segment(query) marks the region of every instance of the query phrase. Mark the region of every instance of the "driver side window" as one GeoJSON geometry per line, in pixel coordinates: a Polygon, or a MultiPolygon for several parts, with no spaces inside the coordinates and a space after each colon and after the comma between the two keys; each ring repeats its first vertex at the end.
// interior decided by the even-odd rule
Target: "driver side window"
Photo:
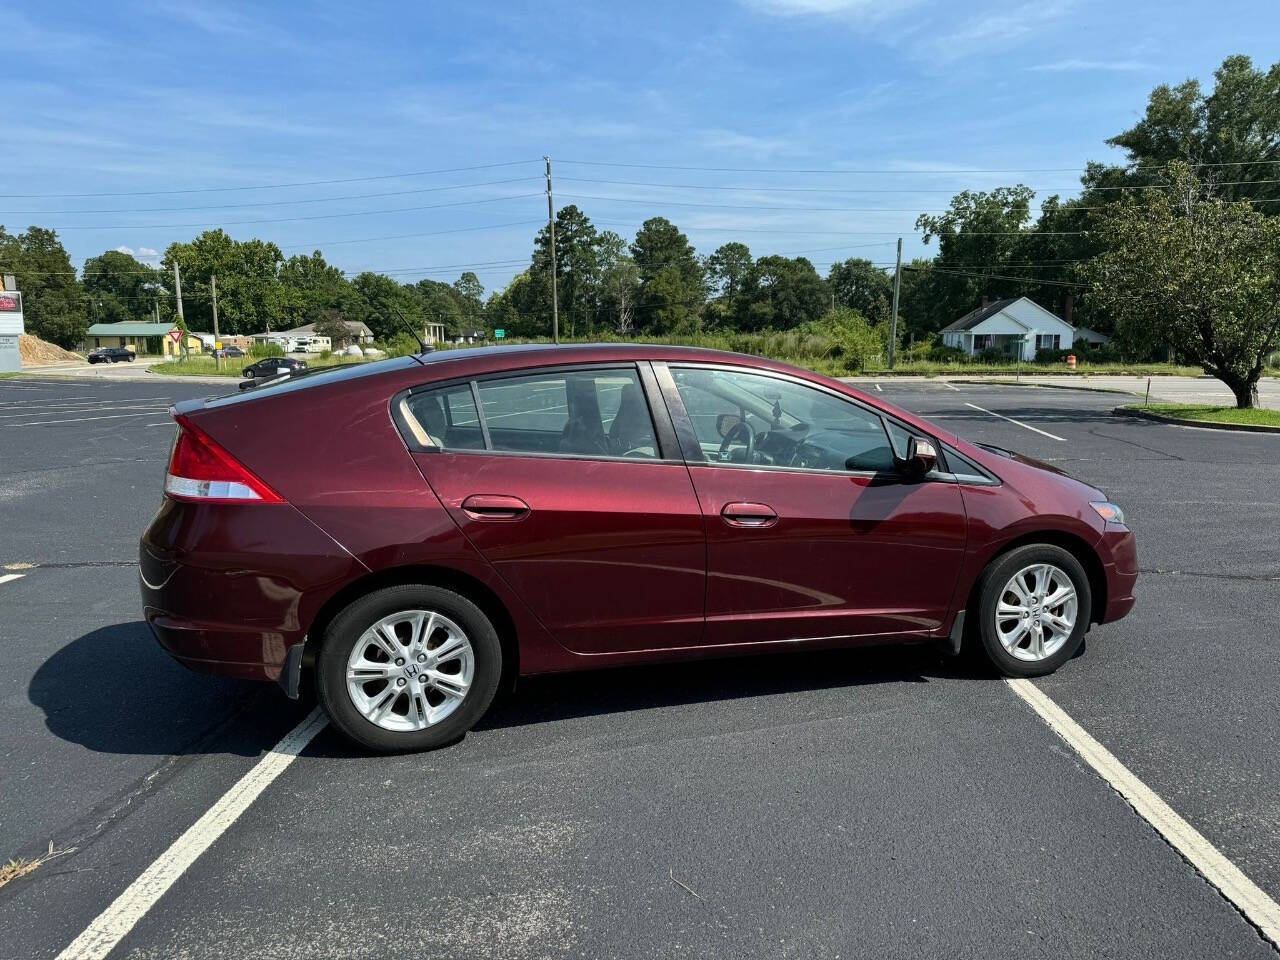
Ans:
{"type": "Polygon", "coordinates": [[[669,368],[705,460],[712,464],[784,467],[838,471],[889,471],[894,468],[893,451],[879,415],[818,389],[774,377],[740,371],[676,366],[669,368]]]}

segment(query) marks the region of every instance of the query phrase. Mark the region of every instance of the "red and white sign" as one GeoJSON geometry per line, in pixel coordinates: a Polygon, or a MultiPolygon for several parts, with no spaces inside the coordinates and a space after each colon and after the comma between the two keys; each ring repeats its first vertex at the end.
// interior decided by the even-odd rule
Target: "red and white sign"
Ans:
{"type": "Polygon", "coordinates": [[[167,335],[174,343],[178,343],[181,339],[182,335],[180,329],[175,327],[169,331],[167,335]]]}
{"type": "Polygon", "coordinates": [[[0,312],[21,313],[22,311],[21,297],[19,293],[15,292],[0,292],[0,312]]]}

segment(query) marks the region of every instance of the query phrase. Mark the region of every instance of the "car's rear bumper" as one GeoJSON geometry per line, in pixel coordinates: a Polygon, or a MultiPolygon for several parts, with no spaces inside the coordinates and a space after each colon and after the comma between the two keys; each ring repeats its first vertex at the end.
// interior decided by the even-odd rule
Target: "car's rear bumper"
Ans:
{"type": "Polygon", "coordinates": [[[183,665],[197,671],[254,679],[278,680],[290,647],[302,641],[322,604],[341,586],[363,573],[365,568],[294,508],[286,504],[193,504],[166,499],[140,543],[140,581],[144,618],[162,647],[183,665]]]}
{"type": "Polygon", "coordinates": [[[1136,541],[1132,532],[1122,526],[1108,523],[1098,547],[1106,581],[1106,602],[1098,622],[1103,623],[1115,621],[1127,615],[1135,604],[1135,587],[1138,576],[1136,541]]]}

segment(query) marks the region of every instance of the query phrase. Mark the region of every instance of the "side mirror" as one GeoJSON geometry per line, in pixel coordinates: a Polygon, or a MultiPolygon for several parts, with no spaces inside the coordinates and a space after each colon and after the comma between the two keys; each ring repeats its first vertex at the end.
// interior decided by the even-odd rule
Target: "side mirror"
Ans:
{"type": "Polygon", "coordinates": [[[897,460],[897,465],[900,473],[912,478],[919,478],[925,476],[936,467],[938,457],[936,449],[930,440],[921,437],[911,436],[908,441],[906,458],[897,460]]]}
{"type": "Polygon", "coordinates": [[[738,415],[734,414],[719,414],[716,420],[716,429],[718,434],[723,438],[728,437],[731,431],[740,423],[742,418],[738,415]]]}

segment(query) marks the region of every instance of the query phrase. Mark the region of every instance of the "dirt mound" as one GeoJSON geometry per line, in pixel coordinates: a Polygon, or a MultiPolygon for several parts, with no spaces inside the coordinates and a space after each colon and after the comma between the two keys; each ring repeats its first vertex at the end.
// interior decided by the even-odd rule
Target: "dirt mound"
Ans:
{"type": "Polygon", "coordinates": [[[82,361],[83,357],[29,334],[21,334],[19,345],[21,363],[23,367],[43,366],[57,363],[82,361]]]}

